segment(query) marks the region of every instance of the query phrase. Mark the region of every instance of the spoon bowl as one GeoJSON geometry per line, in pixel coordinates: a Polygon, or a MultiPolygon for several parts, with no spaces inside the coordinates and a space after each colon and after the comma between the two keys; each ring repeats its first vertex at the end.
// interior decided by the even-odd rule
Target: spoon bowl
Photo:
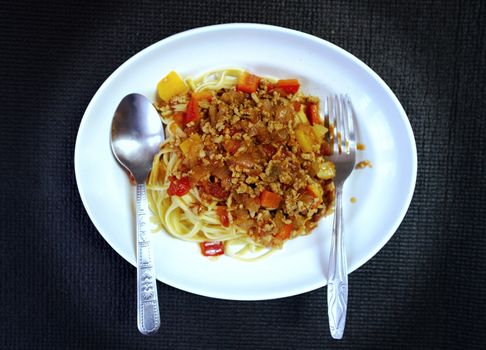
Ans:
{"type": "Polygon", "coordinates": [[[137,183],[144,183],[151,169],[153,158],[159,150],[159,146],[164,139],[163,127],[157,111],[149,100],[145,96],[138,94],[129,94],[122,99],[115,112],[112,123],[111,138],[111,144],[113,152],[118,162],[126,168],[134,177],[137,183]]]}

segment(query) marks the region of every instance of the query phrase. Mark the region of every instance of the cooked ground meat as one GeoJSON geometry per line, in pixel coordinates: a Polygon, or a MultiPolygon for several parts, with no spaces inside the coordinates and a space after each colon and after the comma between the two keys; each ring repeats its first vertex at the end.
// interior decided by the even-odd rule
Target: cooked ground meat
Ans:
{"type": "MultiPolygon", "coordinates": [[[[330,212],[334,202],[333,173],[323,176],[319,168],[330,163],[324,158],[329,152],[329,147],[324,140],[322,133],[324,126],[319,129],[310,124],[316,122],[306,118],[306,106],[320,103],[316,97],[307,97],[299,93],[291,94],[272,89],[270,80],[261,79],[256,92],[250,93],[228,89],[211,92],[211,97],[197,101],[199,117],[180,127],[171,145],[181,158],[181,164],[176,173],[171,175],[177,178],[189,177],[192,186],[196,186],[204,201],[218,201],[218,206],[226,206],[231,224],[243,228],[257,242],[272,247],[280,247],[286,239],[307,233],[316,226],[318,219],[330,212]]],[[[171,108],[189,101],[192,97],[190,93],[180,96],[167,103],[171,108]]],[[[158,110],[164,110],[168,106],[160,105],[158,110]]]]}
{"type": "Polygon", "coordinates": [[[372,162],[369,160],[363,160],[365,161],[361,161],[356,164],[355,169],[363,169],[367,167],[370,168],[372,168],[372,162]]]}

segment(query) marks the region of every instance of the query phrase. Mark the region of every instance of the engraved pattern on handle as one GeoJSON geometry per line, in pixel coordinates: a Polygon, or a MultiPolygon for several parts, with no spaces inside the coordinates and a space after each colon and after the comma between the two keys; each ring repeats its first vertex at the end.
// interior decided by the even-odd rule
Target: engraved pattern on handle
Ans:
{"type": "Polygon", "coordinates": [[[136,188],[136,194],[137,212],[136,216],[137,242],[137,314],[138,328],[141,333],[145,335],[156,333],[160,326],[160,319],[157,290],[152,249],[150,238],[150,233],[148,232],[149,224],[149,212],[146,194],[146,189],[145,184],[138,184],[136,188]]]}
{"type": "Polygon", "coordinates": [[[328,313],[330,330],[331,334],[334,339],[341,339],[343,335],[345,326],[346,318],[348,291],[348,285],[347,268],[346,253],[343,240],[343,232],[342,223],[343,219],[342,210],[342,184],[336,187],[336,210],[333,227],[333,232],[329,265],[327,294],[328,304],[328,313]]]}

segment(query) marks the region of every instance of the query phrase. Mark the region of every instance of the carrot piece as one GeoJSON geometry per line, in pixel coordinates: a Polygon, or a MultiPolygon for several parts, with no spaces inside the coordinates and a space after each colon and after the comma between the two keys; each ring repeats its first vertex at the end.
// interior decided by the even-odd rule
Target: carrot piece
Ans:
{"type": "Polygon", "coordinates": [[[293,223],[289,223],[291,224],[285,224],[280,231],[275,236],[275,238],[283,240],[285,240],[289,238],[294,226],[293,223]]]}
{"type": "Polygon", "coordinates": [[[261,193],[260,198],[260,202],[261,206],[262,206],[269,209],[274,209],[278,208],[282,199],[280,195],[270,191],[265,190],[261,193]]]}
{"type": "Polygon", "coordinates": [[[318,105],[314,103],[309,103],[307,106],[306,110],[306,114],[309,121],[311,125],[319,124],[323,123],[322,122],[319,116],[318,109],[318,105]]]}
{"type": "Polygon", "coordinates": [[[191,98],[198,100],[196,101],[206,100],[211,101],[213,97],[211,91],[207,90],[202,90],[204,91],[194,92],[191,94],[191,98]]]}
{"type": "Polygon", "coordinates": [[[239,91],[250,93],[252,93],[256,91],[258,87],[260,81],[260,77],[254,75],[247,72],[243,72],[238,79],[236,87],[236,90],[239,91]]]}
{"type": "Polygon", "coordinates": [[[179,127],[183,127],[185,123],[185,113],[183,112],[178,112],[174,113],[173,117],[172,117],[174,121],[179,127]]]}
{"type": "Polygon", "coordinates": [[[299,90],[300,86],[299,81],[296,79],[285,79],[283,80],[278,80],[277,84],[276,85],[277,88],[280,88],[287,93],[291,93],[294,94],[299,90]]]}

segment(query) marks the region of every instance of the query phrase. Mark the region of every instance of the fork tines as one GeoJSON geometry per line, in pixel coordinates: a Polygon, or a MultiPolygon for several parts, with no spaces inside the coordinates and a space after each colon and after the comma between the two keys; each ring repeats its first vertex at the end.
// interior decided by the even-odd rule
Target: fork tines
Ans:
{"type": "Polygon", "coordinates": [[[324,109],[324,122],[329,131],[326,136],[326,140],[330,146],[333,154],[341,154],[343,151],[348,154],[355,148],[355,140],[353,120],[353,111],[349,96],[341,94],[339,95],[333,95],[326,97],[324,109]]]}

